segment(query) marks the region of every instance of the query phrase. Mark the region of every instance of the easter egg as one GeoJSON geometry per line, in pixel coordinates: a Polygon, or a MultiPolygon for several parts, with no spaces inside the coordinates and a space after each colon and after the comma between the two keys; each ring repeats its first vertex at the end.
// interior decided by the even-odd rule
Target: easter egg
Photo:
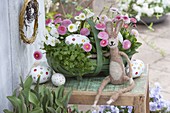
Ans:
{"type": "Polygon", "coordinates": [[[90,42],[89,38],[83,35],[77,34],[73,34],[68,36],[67,36],[65,40],[65,43],[69,45],[70,44],[74,44],[74,45],[78,44],[82,44],[89,43],[90,42]]]}
{"type": "Polygon", "coordinates": [[[53,84],[53,85],[57,86],[61,86],[61,85],[65,84],[66,80],[63,74],[59,73],[55,73],[54,76],[53,74],[51,79],[53,84]]]}
{"type": "Polygon", "coordinates": [[[40,77],[40,79],[39,83],[44,83],[50,80],[51,74],[52,76],[52,71],[50,67],[45,63],[43,63],[45,62],[41,63],[38,65],[32,68],[29,74],[31,77],[32,75],[33,82],[36,83],[37,83],[38,77],[40,77]]]}
{"type": "Polygon", "coordinates": [[[138,59],[135,59],[131,61],[132,70],[132,74],[133,78],[140,77],[142,73],[143,73],[145,69],[145,65],[144,62],[138,59]]]}

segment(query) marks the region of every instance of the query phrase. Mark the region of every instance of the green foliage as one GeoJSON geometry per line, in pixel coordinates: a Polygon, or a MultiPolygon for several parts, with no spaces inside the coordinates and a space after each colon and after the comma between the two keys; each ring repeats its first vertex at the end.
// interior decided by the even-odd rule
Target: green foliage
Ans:
{"type": "Polygon", "coordinates": [[[66,42],[62,41],[61,43],[57,43],[56,46],[53,47],[49,45],[45,45],[46,54],[50,56],[50,57],[55,59],[55,62],[59,62],[57,63],[60,64],[65,70],[69,70],[73,75],[77,75],[81,76],[85,74],[90,71],[94,70],[95,64],[92,62],[91,62],[89,58],[86,57],[89,55],[90,55],[90,53],[86,53],[81,47],[83,45],[72,45],[74,44],[68,45],[64,43],[66,42]]]}
{"type": "Polygon", "coordinates": [[[4,113],[67,113],[67,108],[68,102],[72,93],[72,89],[70,89],[64,96],[64,86],[59,86],[56,90],[52,90],[44,86],[45,85],[39,86],[39,81],[33,88],[32,86],[33,81],[31,76],[29,76],[23,84],[22,79],[21,80],[21,90],[18,91],[18,94],[16,94],[16,89],[14,92],[12,96],[9,96],[7,97],[8,99],[11,103],[13,107],[13,111],[11,111],[6,109],[5,108],[4,113]]]}
{"type": "Polygon", "coordinates": [[[131,43],[131,47],[130,48],[126,50],[122,48],[122,44],[120,42],[119,45],[119,50],[125,52],[129,57],[130,58],[136,53],[138,53],[137,49],[143,44],[139,42],[138,42],[135,36],[130,34],[130,32],[126,32],[125,33],[124,28],[121,32],[122,35],[125,41],[126,39],[129,40],[131,43]]]}

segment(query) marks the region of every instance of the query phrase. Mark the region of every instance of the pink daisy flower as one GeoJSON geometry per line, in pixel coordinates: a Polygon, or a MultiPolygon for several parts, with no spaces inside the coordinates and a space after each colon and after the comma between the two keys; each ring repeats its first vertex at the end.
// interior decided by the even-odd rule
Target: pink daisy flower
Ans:
{"type": "Polygon", "coordinates": [[[93,46],[89,43],[85,43],[82,48],[83,48],[84,51],[89,52],[91,51],[92,47],[93,46]]]}
{"type": "Polygon", "coordinates": [[[109,37],[108,33],[107,33],[103,31],[98,33],[98,38],[101,39],[108,39],[109,37]]]}
{"type": "Polygon", "coordinates": [[[60,18],[56,18],[54,21],[54,23],[55,25],[62,22],[62,19],[60,18]]]}
{"type": "Polygon", "coordinates": [[[57,30],[60,35],[65,35],[67,31],[67,28],[65,26],[61,25],[62,26],[59,26],[57,30]]]}
{"type": "Polygon", "coordinates": [[[113,20],[115,22],[122,19],[122,16],[121,15],[117,15],[113,20]]]}
{"type": "Polygon", "coordinates": [[[36,60],[40,60],[42,57],[42,53],[39,51],[35,51],[33,55],[36,60]]]}
{"type": "Polygon", "coordinates": [[[45,22],[45,25],[48,26],[52,21],[53,20],[49,18],[49,20],[48,18],[45,22]]]}
{"type": "Polygon", "coordinates": [[[105,47],[108,45],[108,40],[104,39],[100,41],[100,46],[105,47]]]}
{"type": "Polygon", "coordinates": [[[138,21],[134,18],[130,18],[130,20],[131,22],[136,24],[137,22],[138,21]]]}
{"type": "Polygon", "coordinates": [[[130,18],[128,16],[124,15],[122,17],[125,23],[125,24],[129,24],[130,22],[130,18]]]}
{"type": "Polygon", "coordinates": [[[100,15],[99,20],[101,22],[106,23],[108,21],[108,17],[105,15],[100,15]]]}
{"type": "Polygon", "coordinates": [[[61,24],[62,25],[66,27],[68,27],[71,23],[72,25],[72,21],[69,19],[64,19],[61,24]]]}
{"type": "Polygon", "coordinates": [[[95,25],[95,28],[98,30],[105,30],[106,29],[106,25],[103,23],[99,23],[95,25]]]}
{"type": "Polygon", "coordinates": [[[124,40],[122,44],[122,48],[126,50],[130,48],[131,46],[131,42],[128,40],[124,40]]]}
{"type": "Polygon", "coordinates": [[[86,36],[87,36],[91,33],[90,32],[87,28],[83,28],[80,30],[80,34],[86,36]]]}
{"type": "Polygon", "coordinates": [[[63,15],[59,13],[59,14],[54,15],[54,18],[61,17],[63,15]]]}

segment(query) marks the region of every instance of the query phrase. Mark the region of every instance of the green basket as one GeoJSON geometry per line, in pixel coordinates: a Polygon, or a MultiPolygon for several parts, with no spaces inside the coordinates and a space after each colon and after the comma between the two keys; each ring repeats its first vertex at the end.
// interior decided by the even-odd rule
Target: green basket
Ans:
{"type": "MultiPolygon", "coordinates": [[[[102,74],[107,75],[108,75],[109,69],[109,58],[105,58],[103,55],[102,51],[102,47],[100,45],[100,41],[97,37],[98,32],[95,28],[95,23],[93,21],[89,20],[87,20],[87,21],[91,27],[92,31],[93,32],[96,45],[97,54],[97,58],[95,59],[91,59],[91,63],[92,62],[96,63],[96,66],[94,70],[92,71],[90,71],[83,75],[84,77],[84,75],[87,76],[95,76],[99,74],[101,72],[105,72],[102,74]]],[[[56,61],[54,56],[51,56],[51,55],[47,53],[46,55],[47,61],[50,66],[55,72],[59,72],[64,74],[66,77],[70,77],[81,76],[76,73],[73,73],[68,70],[67,70],[60,64],[58,64],[60,63],[56,61]]]]}

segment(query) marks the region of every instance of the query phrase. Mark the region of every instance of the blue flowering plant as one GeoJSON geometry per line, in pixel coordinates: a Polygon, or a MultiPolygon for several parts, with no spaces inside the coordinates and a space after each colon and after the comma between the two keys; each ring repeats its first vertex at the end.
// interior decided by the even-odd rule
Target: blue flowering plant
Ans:
{"type": "MultiPolygon", "coordinates": [[[[155,86],[151,88],[150,87],[149,94],[150,100],[149,104],[150,108],[150,113],[170,113],[170,102],[163,99],[162,95],[160,94],[161,88],[159,84],[160,83],[155,83],[155,86]]],[[[134,113],[134,109],[133,106],[113,106],[103,105],[101,106],[100,106],[98,111],[94,110],[94,111],[91,112],[93,113],[134,113]]]]}

